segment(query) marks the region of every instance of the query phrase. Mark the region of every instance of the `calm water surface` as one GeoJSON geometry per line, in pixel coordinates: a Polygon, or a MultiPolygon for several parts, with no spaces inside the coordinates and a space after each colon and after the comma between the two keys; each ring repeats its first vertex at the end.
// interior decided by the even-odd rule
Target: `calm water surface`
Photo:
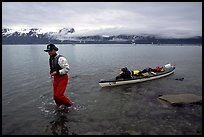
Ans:
{"type": "Polygon", "coordinates": [[[2,134],[15,135],[13,134],[22,135],[30,134],[37,135],[83,135],[87,134],[108,135],[114,134],[119,135],[125,134],[138,135],[200,135],[202,134],[202,105],[185,105],[181,107],[176,107],[157,99],[159,95],[169,94],[192,93],[198,95],[202,95],[202,46],[197,46],[191,45],[185,46],[165,45],[167,46],[139,45],[124,45],[120,44],[108,45],[62,45],[56,45],[60,48],[58,52],[67,58],[70,65],[69,80],[65,95],[69,97],[73,102],[73,106],[68,112],[55,112],[55,105],[52,98],[52,87],[49,72],[48,60],[49,56],[43,51],[47,45],[2,45],[2,134]],[[171,63],[177,66],[174,74],[164,78],[152,81],[142,83],[106,88],[101,88],[98,84],[99,79],[107,79],[115,77],[119,73],[119,69],[126,66],[130,69],[142,69],[145,67],[152,67],[161,66],[167,63],[171,63]],[[174,80],[177,78],[184,78],[183,81],[174,80]]]}

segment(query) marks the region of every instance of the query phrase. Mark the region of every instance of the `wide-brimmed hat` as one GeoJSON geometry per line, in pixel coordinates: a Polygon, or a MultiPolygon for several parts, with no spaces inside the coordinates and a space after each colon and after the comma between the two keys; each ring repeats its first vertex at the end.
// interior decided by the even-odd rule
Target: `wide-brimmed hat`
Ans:
{"type": "Polygon", "coordinates": [[[43,50],[46,52],[51,51],[53,49],[56,51],[58,51],[58,48],[53,44],[48,44],[47,47],[47,49],[43,50]]]}

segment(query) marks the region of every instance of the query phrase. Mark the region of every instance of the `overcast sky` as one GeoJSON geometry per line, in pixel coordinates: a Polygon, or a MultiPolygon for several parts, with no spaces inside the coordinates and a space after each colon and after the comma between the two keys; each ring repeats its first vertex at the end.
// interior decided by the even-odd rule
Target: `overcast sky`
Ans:
{"type": "Polygon", "coordinates": [[[96,34],[108,35],[115,34],[158,34],[164,36],[182,37],[197,36],[202,36],[202,2],[141,2],[2,2],[2,27],[5,28],[17,29],[26,28],[40,28],[44,31],[49,31],[56,32],[60,29],[65,27],[69,28],[73,27],[75,30],[75,35],[81,34],[85,35],[96,34]]]}

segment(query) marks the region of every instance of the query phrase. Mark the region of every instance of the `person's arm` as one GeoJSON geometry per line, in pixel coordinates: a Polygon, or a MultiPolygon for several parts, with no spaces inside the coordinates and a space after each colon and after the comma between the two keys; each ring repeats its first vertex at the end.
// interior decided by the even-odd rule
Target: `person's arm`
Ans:
{"type": "Polygon", "coordinates": [[[70,69],[69,66],[67,59],[64,57],[59,57],[58,62],[58,63],[62,69],[58,71],[60,72],[57,72],[61,75],[68,73],[69,69],[70,69]]]}

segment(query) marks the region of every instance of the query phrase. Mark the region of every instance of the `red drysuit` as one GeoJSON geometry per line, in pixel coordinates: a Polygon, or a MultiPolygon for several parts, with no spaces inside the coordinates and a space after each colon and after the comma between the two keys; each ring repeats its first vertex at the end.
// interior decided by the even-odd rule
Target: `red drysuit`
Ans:
{"type": "Polygon", "coordinates": [[[67,106],[70,106],[71,104],[70,98],[69,100],[65,95],[64,97],[64,93],[66,89],[66,87],[68,83],[68,75],[66,74],[62,75],[55,75],[54,78],[53,86],[54,90],[53,96],[55,101],[58,107],[59,106],[63,104],[67,106]]]}

